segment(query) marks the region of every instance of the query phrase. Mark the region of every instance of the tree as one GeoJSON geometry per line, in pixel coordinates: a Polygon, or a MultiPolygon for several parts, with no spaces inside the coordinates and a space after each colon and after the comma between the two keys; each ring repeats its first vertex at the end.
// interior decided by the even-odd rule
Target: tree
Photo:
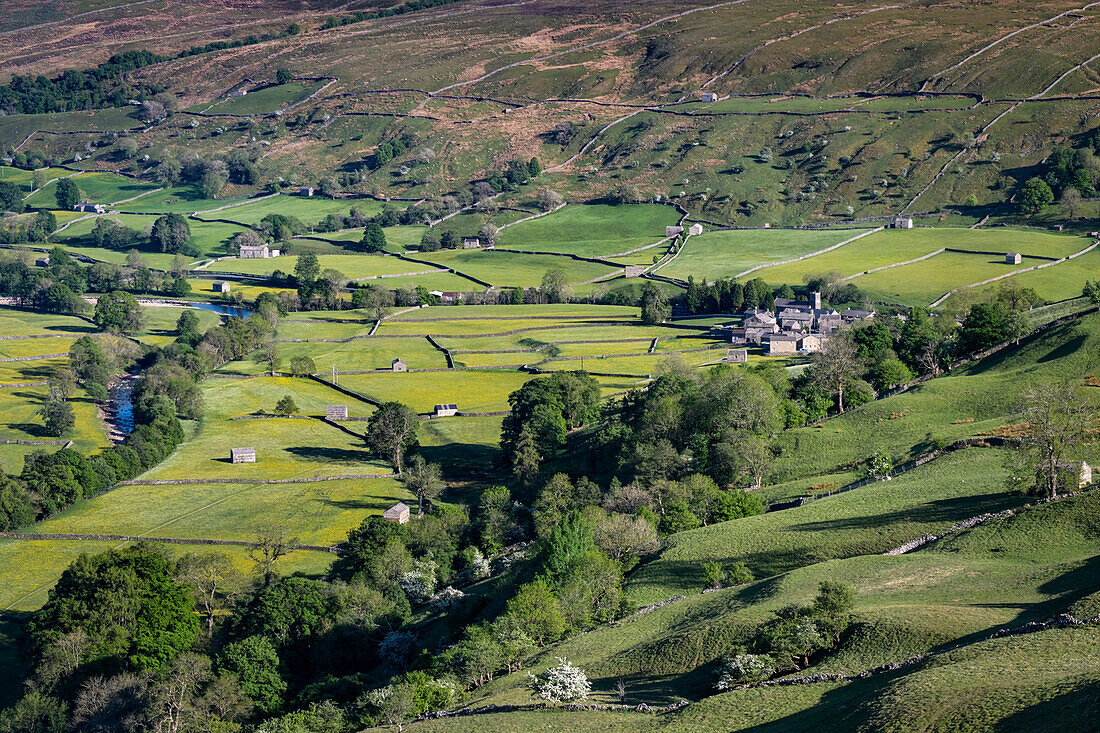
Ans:
{"type": "Polygon", "coordinates": [[[43,417],[46,433],[55,437],[62,437],[74,427],[75,419],[72,407],[68,402],[55,400],[47,399],[39,410],[37,414],[43,417]]]}
{"type": "Polygon", "coordinates": [[[411,459],[408,469],[403,478],[404,487],[416,496],[418,501],[417,514],[421,517],[426,502],[431,502],[440,495],[446,486],[443,480],[440,465],[426,463],[421,456],[417,455],[411,459]]]}
{"type": "Polygon", "coordinates": [[[173,253],[178,253],[183,251],[189,243],[191,235],[189,225],[185,217],[179,214],[172,213],[157,218],[150,231],[150,244],[162,252],[173,253]]]}
{"type": "Polygon", "coordinates": [[[253,361],[266,367],[270,373],[274,377],[281,363],[279,345],[277,341],[273,339],[268,339],[262,344],[252,356],[253,361]]]}
{"type": "MultiPolygon", "coordinates": [[[[1075,465],[1079,465],[1080,456],[1075,453],[1083,444],[1087,431],[1095,421],[1095,410],[1067,384],[1055,383],[1033,385],[1026,390],[1020,413],[1024,426],[1018,449],[1033,477],[1031,491],[1046,498],[1057,498],[1060,490],[1076,488],[1075,465]]],[[[1016,480],[1024,480],[1017,475],[1016,480]]]]}
{"type": "Polygon", "coordinates": [[[610,189],[605,196],[607,202],[613,205],[618,205],[636,203],[642,200],[642,196],[636,185],[630,182],[622,182],[610,189]]]}
{"type": "Polygon", "coordinates": [[[285,68],[281,68],[276,71],[275,78],[275,82],[280,85],[287,84],[293,79],[293,75],[291,71],[285,68]]]}
{"type": "Polygon", "coordinates": [[[35,520],[35,509],[25,488],[19,483],[0,472],[0,531],[10,531],[29,524],[35,520]]]}
{"type": "Polygon", "coordinates": [[[544,211],[551,211],[563,205],[564,201],[563,197],[555,191],[549,188],[544,187],[539,189],[536,196],[536,202],[540,209],[544,211]]]}
{"type": "Polygon", "coordinates": [[[358,249],[370,253],[375,253],[384,251],[387,244],[386,237],[382,227],[376,222],[371,221],[366,225],[363,236],[359,243],[358,249]]]}
{"type": "Polygon", "coordinates": [[[1005,339],[1004,318],[1003,310],[992,304],[978,303],[973,305],[963,322],[959,335],[959,350],[965,354],[972,354],[988,348],[1000,342],[1005,339]]]}
{"type": "Polygon", "coordinates": [[[1063,207],[1066,212],[1067,218],[1071,219],[1075,219],[1078,210],[1083,201],[1082,193],[1076,188],[1069,187],[1065,189],[1059,199],[1059,204],[1063,207]]]}
{"type": "Polygon", "coordinates": [[[209,170],[203,174],[200,187],[204,198],[211,199],[216,199],[228,182],[228,177],[227,173],[223,173],[216,170],[209,170]]]}
{"type": "Polygon", "coordinates": [[[810,371],[810,379],[826,392],[837,397],[838,412],[844,413],[844,393],[846,384],[860,375],[862,368],[856,347],[851,339],[843,335],[835,335],[826,341],[819,352],[814,355],[810,371]]]}
{"type": "Polygon", "coordinates": [[[10,212],[21,213],[25,207],[23,203],[21,190],[18,186],[8,181],[0,181],[0,211],[6,211],[10,212]]]}
{"type": "Polygon", "coordinates": [[[110,332],[131,335],[143,329],[144,313],[134,296],[126,292],[116,290],[98,298],[93,316],[93,320],[100,329],[110,332]]]}
{"type": "Polygon", "coordinates": [[[664,293],[659,286],[652,282],[648,281],[643,285],[640,303],[642,322],[648,325],[657,325],[671,317],[671,308],[664,293]]]}
{"type": "Polygon", "coordinates": [[[639,558],[657,551],[661,547],[656,528],[643,517],[613,513],[596,521],[593,530],[593,537],[596,547],[627,568],[633,565],[639,558]]]}
{"type": "Polygon", "coordinates": [[[543,276],[540,287],[540,291],[546,303],[558,303],[567,301],[571,295],[572,291],[568,284],[567,275],[565,269],[555,268],[546,271],[543,276]]]}
{"type": "Polygon", "coordinates": [[[176,328],[177,338],[185,342],[196,342],[201,338],[201,334],[199,330],[199,318],[194,309],[184,308],[177,320],[176,328]]]}
{"type": "Polygon", "coordinates": [[[70,177],[60,179],[57,183],[55,196],[58,208],[62,210],[72,210],[76,205],[80,203],[81,194],[75,182],[70,177]]]}
{"type": "Polygon", "coordinates": [[[1096,280],[1086,281],[1082,291],[1082,296],[1086,298],[1094,305],[1100,305],[1100,279],[1096,280]]]}
{"type": "Polygon", "coordinates": [[[559,703],[586,699],[591,689],[591,684],[581,669],[575,666],[566,659],[558,657],[558,666],[547,668],[545,677],[540,678],[534,675],[528,675],[528,686],[538,698],[551,702],[559,703]]]}
{"type": "Polygon", "coordinates": [[[226,645],[217,659],[219,669],[237,676],[241,689],[261,713],[271,713],[281,707],[283,695],[287,688],[287,683],[279,674],[280,663],[276,648],[268,638],[257,634],[226,645]]]}
{"type": "Polygon", "coordinates": [[[274,578],[274,564],[281,558],[291,553],[298,543],[298,538],[290,536],[286,525],[273,521],[265,521],[257,527],[254,544],[248,549],[248,555],[257,566],[263,577],[264,587],[270,586],[274,578]]]}
{"type": "Polygon", "coordinates": [[[365,435],[366,444],[390,463],[397,474],[402,475],[405,456],[418,447],[416,432],[416,415],[409,407],[399,402],[391,401],[382,404],[369,418],[365,435]]]}
{"type": "Polygon", "coordinates": [[[566,622],[562,613],[561,604],[548,585],[543,580],[536,580],[520,586],[515,596],[508,601],[506,607],[506,614],[514,618],[521,627],[525,629],[535,643],[540,646],[560,638],[566,628],[566,622]]]}
{"type": "Polygon", "coordinates": [[[1014,310],[1009,310],[1005,315],[1003,321],[1003,335],[1004,339],[1012,341],[1016,344],[1033,329],[1031,320],[1025,312],[1014,310]]]}
{"type": "Polygon", "coordinates": [[[485,242],[489,246],[494,246],[500,230],[496,225],[491,222],[486,222],[479,231],[479,238],[485,242]]]}
{"type": "Polygon", "coordinates": [[[290,370],[293,375],[298,376],[307,376],[317,371],[316,365],[313,358],[306,356],[293,357],[290,361],[290,370]]]}
{"type": "Polygon", "coordinates": [[[317,255],[313,252],[306,252],[299,256],[298,260],[295,266],[294,274],[299,284],[310,284],[314,282],[320,274],[320,267],[317,255]]]}
{"type": "Polygon", "coordinates": [[[288,416],[296,414],[298,412],[298,408],[291,395],[285,395],[279,400],[274,409],[274,414],[280,416],[288,416]]]}
{"type": "Polygon", "coordinates": [[[143,542],[96,555],[82,554],[63,572],[48,601],[34,616],[27,629],[32,645],[38,653],[63,636],[81,628],[88,636],[87,659],[96,660],[100,669],[109,671],[163,669],[178,655],[193,644],[199,625],[188,589],[173,579],[173,563],[161,548],[143,542]]]}
{"type": "Polygon", "coordinates": [[[241,589],[241,575],[235,570],[231,558],[221,553],[207,553],[202,555],[190,554],[185,555],[178,561],[175,579],[191,588],[193,596],[207,622],[207,636],[212,636],[216,618],[229,615],[228,607],[231,600],[241,589]]]}
{"type": "Polygon", "coordinates": [[[1047,182],[1039,178],[1031,178],[1023,184],[1017,194],[1016,202],[1018,211],[1022,214],[1029,217],[1041,212],[1043,208],[1054,201],[1054,195],[1047,182]]]}

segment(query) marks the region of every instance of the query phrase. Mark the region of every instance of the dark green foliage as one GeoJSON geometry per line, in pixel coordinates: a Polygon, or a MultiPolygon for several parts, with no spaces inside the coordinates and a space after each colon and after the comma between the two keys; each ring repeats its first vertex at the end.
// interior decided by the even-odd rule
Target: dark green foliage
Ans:
{"type": "Polygon", "coordinates": [[[281,416],[287,416],[296,414],[298,412],[298,408],[291,395],[288,394],[279,400],[274,409],[273,414],[281,416]]]}
{"type": "Polygon", "coordinates": [[[72,429],[75,424],[75,419],[72,407],[69,403],[65,401],[48,399],[40,409],[38,413],[43,419],[47,434],[56,437],[62,437],[72,429]]]}
{"type": "Polygon", "coordinates": [[[540,458],[544,460],[564,445],[567,430],[585,425],[598,415],[599,399],[599,383],[586,372],[576,371],[562,371],[549,377],[530,380],[508,397],[512,412],[503,420],[501,439],[503,465],[510,467],[523,439],[524,431],[528,431],[540,458]]]}
{"type": "Polygon", "coordinates": [[[282,697],[287,688],[287,683],[279,674],[280,663],[276,648],[266,636],[255,635],[227,644],[222,650],[218,658],[218,669],[236,675],[242,691],[261,713],[269,713],[277,711],[282,706],[282,697]]]}
{"type": "Polygon", "coordinates": [[[75,182],[70,178],[62,178],[57,182],[55,195],[58,208],[62,210],[72,210],[80,201],[81,194],[75,182]]]}
{"type": "Polygon", "coordinates": [[[20,213],[25,209],[22,199],[23,193],[18,186],[8,181],[0,181],[0,211],[20,213]]]}
{"type": "Polygon", "coordinates": [[[642,322],[652,326],[663,322],[671,316],[671,308],[662,290],[654,283],[647,281],[643,286],[640,301],[642,322]]]}
{"type": "Polygon", "coordinates": [[[372,515],[363,521],[359,527],[351,530],[339,556],[333,563],[330,572],[334,577],[347,581],[368,579],[371,565],[380,555],[384,547],[392,541],[404,542],[408,533],[405,526],[387,521],[378,515],[372,515]]]}
{"type": "Polygon", "coordinates": [[[1044,207],[1054,202],[1054,194],[1046,181],[1038,178],[1031,178],[1020,187],[1016,197],[1017,210],[1028,217],[1040,213],[1044,207]]]}
{"type": "Polygon", "coordinates": [[[372,221],[366,225],[363,236],[357,247],[358,250],[370,253],[375,253],[384,251],[387,244],[385,234],[381,226],[377,223],[372,221]]]}
{"type": "Polygon", "coordinates": [[[35,510],[32,502],[24,487],[19,483],[0,472],[0,531],[8,531],[20,528],[34,521],[35,515],[35,510]]]}
{"type": "Polygon", "coordinates": [[[365,433],[366,444],[381,457],[390,462],[397,474],[402,473],[406,456],[416,450],[419,446],[416,431],[416,414],[404,404],[392,401],[384,403],[370,416],[365,433]]]}
{"type": "Polygon", "coordinates": [[[1004,340],[1004,313],[993,304],[979,303],[973,306],[963,322],[959,337],[959,347],[961,352],[967,354],[978,352],[1004,340]]]}
{"type": "Polygon", "coordinates": [[[93,319],[97,326],[104,330],[129,335],[136,333],[142,328],[143,320],[142,308],[137,302],[133,295],[123,291],[114,291],[99,297],[94,312],[93,319]]]}
{"type": "Polygon", "coordinates": [[[289,83],[293,78],[293,74],[289,69],[281,68],[276,71],[275,78],[275,82],[280,85],[289,83]]]}
{"type": "Polygon", "coordinates": [[[34,616],[28,627],[28,636],[36,655],[40,655],[48,645],[68,633],[80,628],[87,634],[88,642],[82,661],[91,669],[117,673],[126,670],[163,669],[181,652],[189,648],[196,637],[199,627],[189,592],[172,578],[173,564],[161,549],[146,543],[95,555],[82,554],[61,576],[48,601],[34,616]]]}
{"type": "Polygon", "coordinates": [[[179,214],[172,213],[159,217],[154,222],[150,234],[150,245],[162,252],[173,253],[198,254],[197,249],[188,247],[191,237],[190,228],[186,218],[179,214]]]}

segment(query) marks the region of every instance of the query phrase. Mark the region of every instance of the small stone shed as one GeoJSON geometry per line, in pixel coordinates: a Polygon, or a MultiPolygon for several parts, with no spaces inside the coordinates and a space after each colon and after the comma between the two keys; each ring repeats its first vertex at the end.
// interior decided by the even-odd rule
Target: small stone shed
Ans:
{"type": "Polygon", "coordinates": [[[727,354],[723,361],[727,363],[747,363],[748,349],[728,349],[727,354]]]}
{"type": "Polygon", "coordinates": [[[410,517],[410,508],[402,502],[399,502],[383,512],[383,518],[388,521],[403,524],[408,522],[410,517]]]}
{"type": "Polygon", "coordinates": [[[1005,263],[1011,265],[1018,265],[1022,263],[1022,254],[1018,253],[1006,253],[1005,258],[1005,263]]]}
{"type": "Polygon", "coordinates": [[[232,448],[230,452],[231,454],[231,462],[234,464],[245,463],[257,463],[255,448],[249,447],[247,448],[232,448]]]}
{"type": "Polygon", "coordinates": [[[691,225],[688,230],[688,234],[693,236],[697,236],[703,233],[704,229],[702,224],[697,223],[691,225]]]}
{"type": "Polygon", "coordinates": [[[348,417],[348,407],[345,405],[330,405],[326,407],[326,419],[331,420],[346,420],[348,417]]]}
{"type": "Polygon", "coordinates": [[[453,404],[436,404],[433,410],[435,417],[453,416],[457,414],[457,405],[452,403],[453,404]]]}
{"type": "Polygon", "coordinates": [[[912,217],[900,216],[895,218],[893,224],[893,228],[900,229],[911,229],[915,226],[912,217]]]}
{"type": "Polygon", "coordinates": [[[395,358],[391,363],[392,371],[397,372],[407,372],[407,364],[403,359],[399,358],[395,358]]]}
{"type": "Polygon", "coordinates": [[[230,292],[231,286],[229,282],[225,281],[214,281],[211,289],[215,292],[226,293],[230,292]]]}
{"type": "Polygon", "coordinates": [[[700,98],[702,103],[712,103],[718,101],[718,94],[711,92],[703,92],[700,98]]]}

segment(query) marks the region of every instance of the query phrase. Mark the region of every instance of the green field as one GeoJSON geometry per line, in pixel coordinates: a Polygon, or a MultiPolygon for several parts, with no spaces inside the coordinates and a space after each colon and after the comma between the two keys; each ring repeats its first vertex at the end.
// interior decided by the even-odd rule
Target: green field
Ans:
{"type": "MultiPolygon", "coordinates": [[[[677,257],[658,271],[663,275],[684,280],[691,275],[697,282],[735,276],[754,267],[804,256],[836,244],[869,230],[766,230],[749,230],[713,231],[689,239],[677,257]]],[[[765,275],[755,271],[750,277],[760,277],[765,275]]]]}
{"type": "Polygon", "coordinates": [[[323,86],[324,82],[290,82],[285,84],[268,86],[254,91],[250,91],[244,96],[230,98],[211,105],[203,105],[201,111],[211,114],[259,115],[273,113],[289,105],[302,100],[323,86]]]}
{"type": "MultiPolygon", "coordinates": [[[[676,225],[680,217],[672,207],[655,205],[627,205],[621,206],[587,205],[566,207],[546,216],[503,229],[497,239],[496,247],[573,254],[586,257],[605,257],[655,243],[665,238],[665,226],[676,225]]],[[[658,253],[657,248],[645,253],[658,253]]]]}
{"type": "Polygon", "coordinates": [[[234,202],[224,200],[204,198],[198,185],[197,184],[178,186],[150,193],[132,201],[120,204],[115,208],[122,212],[147,213],[190,213],[209,210],[222,207],[234,202]]]}
{"type": "MultiPolygon", "coordinates": [[[[76,222],[50,239],[95,258],[120,264],[125,262],[126,253],[131,249],[136,249],[155,267],[167,270],[173,256],[150,250],[150,246],[145,240],[113,250],[95,247],[91,235],[99,216],[76,222]]],[[[188,223],[191,234],[191,243],[199,249],[203,256],[223,256],[229,241],[237,234],[244,231],[244,227],[220,222],[207,222],[189,218],[188,223]]],[[[106,217],[146,236],[156,220],[157,216],[138,214],[119,214],[106,217]]]]}
{"type": "MultiPolygon", "coordinates": [[[[158,188],[155,184],[135,180],[118,174],[98,173],[78,173],[74,175],[68,174],[81,192],[81,200],[96,203],[107,204],[133,197],[158,188]]],[[[27,205],[35,207],[50,208],[56,206],[56,180],[29,197],[26,201],[27,205]]]]}
{"type": "Polygon", "coordinates": [[[272,214],[279,214],[296,217],[308,226],[322,220],[329,214],[347,215],[352,208],[357,209],[367,216],[378,214],[382,208],[382,203],[372,199],[333,199],[320,196],[306,197],[295,195],[279,195],[231,206],[218,211],[210,211],[200,214],[199,219],[223,219],[251,226],[258,224],[265,215],[272,214]]]}
{"type": "MultiPolygon", "coordinates": [[[[407,273],[416,273],[434,269],[430,266],[408,261],[385,255],[348,255],[322,255],[318,257],[321,270],[333,269],[352,279],[407,273]]],[[[293,255],[265,259],[251,258],[245,259],[235,258],[218,261],[203,270],[211,272],[231,272],[258,275],[269,275],[277,269],[285,273],[293,273],[298,257],[293,255]]]]}
{"type": "Polygon", "coordinates": [[[195,313],[199,320],[198,331],[203,332],[217,325],[220,321],[220,316],[212,311],[200,309],[185,309],[180,307],[164,306],[157,306],[144,308],[144,329],[134,337],[145,344],[162,347],[174,341],[178,334],[176,329],[176,325],[181,314],[185,310],[189,310],[195,313]]]}
{"type": "Polygon", "coordinates": [[[612,275],[616,270],[611,266],[575,260],[570,258],[547,255],[532,255],[486,250],[452,250],[418,254],[417,258],[451,268],[497,287],[538,287],[547,271],[557,269],[565,270],[568,283],[579,283],[599,277],[612,275]]]}
{"type": "Polygon", "coordinates": [[[361,439],[316,419],[263,418],[236,420],[229,419],[250,414],[260,409],[271,411],[282,396],[291,394],[303,415],[322,416],[328,404],[349,404],[350,416],[367,416],[372,408],[367,404],[355,401],[312,380],[283,377],[260,377],[252,379],[210,379],[203,383],[203,395],[206,408],[194,436],[165,460],[143,475],[142,479],[228,478],[252,481],[268,478],[297,478],[354,474],[388,473],[390,469],[371,455],[361,439]],[[230,464],[229,451],[230,447],[255,447],[257,454],[256,464],[230,464]]]}

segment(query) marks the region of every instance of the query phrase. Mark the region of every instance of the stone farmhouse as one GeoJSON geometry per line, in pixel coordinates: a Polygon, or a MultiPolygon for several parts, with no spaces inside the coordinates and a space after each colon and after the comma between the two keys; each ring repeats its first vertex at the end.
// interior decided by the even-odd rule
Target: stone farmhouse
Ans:
{"type": "Polygon", "coordinates": [[[259,245],[241,245],[239,258],[270,258],[280,256],[280,250],[271,248],[264,244],[259,245]]]}
{"type": "Polygon", "coordinates": [[[246,463],[256,463],[256,453],[255,448],[248,447],[250,448],[232,448],[230,457],[233,464],[246,463]]]}
{"type": "Polygon", "coordinates": [[[106,205],[86,202],[77,203],[73,208],[74,211],[84,212],[105,213],[107,209],[106,205]]]}
{"type": "Polygon", "coordinates": [[[402,502],[399,502],[383,512],[383,518],[388,521],[403,524],[408,522],[410,518],[410,508],[402,502]]]}
{"type": "Polygon", "coordinates": [[[480,239],[477,237],[463,237],[462,244],[464,249],[470,249],[481,248],[482,244],[480,239]]]}
{"type": "Polygon", "coordinates": [[[762,309],[753,309],[742,312],[740,325],[728,324],[716,327],[713,331],[729,339],[730,343],[745,346],[754,345],[765,349],[769,355],[785,355],[817,352],[836,329],[843,325],[874,318],[874,311],[850,309],[843,313],[823,307],[820,293],[815,292],[806,300],[776,298],[774,311],[762,309]]]}

